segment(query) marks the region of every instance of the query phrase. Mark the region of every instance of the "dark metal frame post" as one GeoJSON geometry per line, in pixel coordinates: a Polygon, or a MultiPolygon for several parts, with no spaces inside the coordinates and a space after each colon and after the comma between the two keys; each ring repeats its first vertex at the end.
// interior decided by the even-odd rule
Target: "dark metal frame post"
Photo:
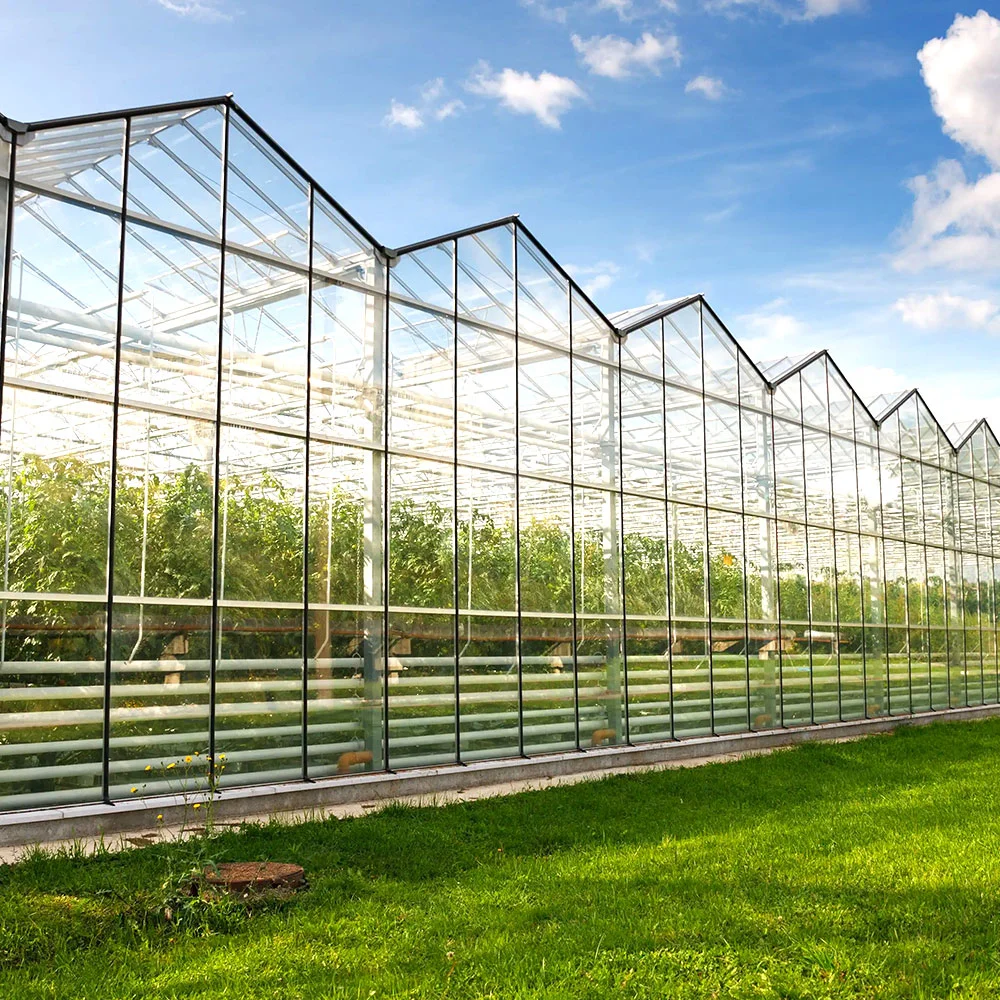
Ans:
{"type": "Polygon", "coordinates": [[[121,210],[117,286],[115,348],[108,521],[106,574],[105,645],[102,714],[102,798],[105,803],[112,804],[110,793],[110,744],[111,722],[113,616],[115,563],[116,519],[120,398],[121,349],[125,256],[127,237],[127,221],[128,183],[131,141],[131,117],[124,120],[121,210]]]}
{"type": "MultiPolygon", "coordinates": [[[[454,711],[455,753],[457,763],[462,765],[461,744],[461,670],[459,657],[460,645],[460,624],[459,551],[458,516],[459,504],[458,481],[458,282],[458,240],[451,240],[452,253],[452,351],[453,355],[452,388],[452,494],[453,504],[452,517],[453,579],[454,711]]],[[[470,521],[468,545],[472,548],[472,525],[470,521]]]]}
{"type": "Polygon", "coordinates": [[[213,774],[216,752],[217,673],[220,645],[219,585],[220,581],[220,486],[222,427],[223,349],[225,332],[226,248],[228,210],[229,149],[231,108],[226,102],[224,110],[221,156],[222,175],[220,193],[221,216],[220,235],[218,323],[217,334],[215,432],[214,451],[212,533],[211,602],[209,670],[209,778],[213,774]]]}
{"type": "Polygon", "coordinates": [[[301,763],[302,779],[309,782],[309,743],[308,739],[309,687],[309,657],[310,615],[309,607],[310,549],[311,376],[312,372],[312,326],[314,279],[314,212],[315,192],[311,181],[308,185],[308,263],[307,286],[305,421],[303,501],[302,637],[301,714],[301,763]]]}
{"type": "Polygon", "coordinates": [[[525,756],[523,678],[523,622],[522,613],[520,507],[521,476],[520,441],[520,356],[518,254],[518,229],[516,220],[511,224],[514,327],[514,392],[515,402],[514,425],[515,459],[515,504],[514,508],[516,648],[518,716],[518,751],[520,756],[525,756]]]}
{"type": "Polygon", "coordinates": [[[664,502],[664,535],[665,545],[667,616],[666,624],[670,729],[670,739],[676,739],[673,667],[673,652],[675,615],[672,581],[674,559],[671,546],[671,530],[670,519],[672,508],[670,499],[669,468],[668,458],[669,444],[667,435],[666,396],[665,322],[667,318],[661,316],[658,321],[660,336],[660,386],[664,468],[663,488],[664,502]]]}

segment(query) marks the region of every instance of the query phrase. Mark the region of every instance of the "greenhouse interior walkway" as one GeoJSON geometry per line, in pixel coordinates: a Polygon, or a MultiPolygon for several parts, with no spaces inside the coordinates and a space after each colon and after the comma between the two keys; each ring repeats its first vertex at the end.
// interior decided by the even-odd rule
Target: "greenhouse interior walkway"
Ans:
{"type": "Polygon", "coordinates": [[[397,249],[383,247],[228,97],[25,125],[0,116],[2,403],[0,410],[0,516],[4,530],[0,636],[0,811],[218,792],[234,788],[919,714],[1000,703],[997,645],[1000,580],[1000,445],[987,423],[942,426],[916,390],[863,402],[826,351],[761,365],[749,358],[700,294],[606,316],[515,216],[397,249]]]}

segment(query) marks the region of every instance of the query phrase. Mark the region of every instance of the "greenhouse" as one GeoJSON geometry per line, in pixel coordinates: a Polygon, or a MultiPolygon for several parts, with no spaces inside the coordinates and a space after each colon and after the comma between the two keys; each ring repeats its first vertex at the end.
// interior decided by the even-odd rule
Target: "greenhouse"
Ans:
{"type": "Polygon", "coordinates": [[[912,714],[999,702],[997,637],[1000,585],[1000,445],[987,424],[942,427],[917,391],[863,402],[827,352],[763,363],[750,359],[700,294],[606,316],[515,216],[394,250],[378,243],[227,96],[211,100],[31,124],[0,118],[2,197],[2,632],[0,636],[0,810],[129,799],[219,780],[223,788],[912,714]]]}

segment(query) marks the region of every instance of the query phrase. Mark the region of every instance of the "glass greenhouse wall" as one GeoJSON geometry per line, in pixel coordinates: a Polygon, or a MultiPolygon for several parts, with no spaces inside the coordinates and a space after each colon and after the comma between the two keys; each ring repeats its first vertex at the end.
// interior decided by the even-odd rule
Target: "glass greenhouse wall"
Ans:
{"type": "Polygon", "coordinates": [[[748,358],[701,296],[605,317],[515,217],[396,251],[376,242],[229,99],[25,126],[5,119],[0,148],[3,283],[0,465],[3,571],[0,647],[0,809],[120,799],[203,786],[206,755],[225,762],[223,787],[788,727],[998,702],[997,603],[1000,575],[1000,448],[988,425],[944,431],[916,391],[865,405],[825,352],[761,367],[748,358]]]}

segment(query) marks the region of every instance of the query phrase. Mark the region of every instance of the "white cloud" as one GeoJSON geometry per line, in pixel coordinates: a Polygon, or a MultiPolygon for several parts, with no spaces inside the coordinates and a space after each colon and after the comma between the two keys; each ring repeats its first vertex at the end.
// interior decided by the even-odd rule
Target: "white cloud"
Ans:
{"type": "Polygon", "coordinates": [[[448,89],[443,78],[438,77],[426,82],[420,89],[420,102],[414,105],[407,105],[393,99],[388,113],[382,121],[388,126],[398,126],[411,130],[421,129],[431,119],[441,121],[458,115],[466,107],[460,99],[446,99],[448,89]]]}
{"type": "Polygon", "coordinates": [[[644,304],[653,305],[666,300],[666,294],[663,290],[654,288],[648,291],[644,304]]]}
{"type": "Polygon", "coordinates": [[[904,322],[919,329],[932,330],[962,327],[988,330],[1000,333],[1000,306],[988,299],[974,299],[945,292],[922,295],[914,295],[898,299],[893,306],[904,322]]]}
{"type": "Polygon", "coordinates": [[[443,104],[434,111],[434,115],[437,120],[441,121],[458,114],[466,107],[460,99],[452,99],[443,104]]]}
{"type": "Polygon", "coordinates": [[[721,79],[704,75],[698,75],[689,81],[685,87],[685,93],[697,93],[712,101],[719,101],[726,94],[727,88],[721,79]]]}
{"type": "Polygon", "coordinates": [[[391,103],[390,110],[383,120],[385,124],[391,126],[398,126],[412,130],[422,128],[424,124],[423,117],[419,109],[413,106],[403,104],[393,99],[391,103]]]}
{"type": "Polygon", "coordinates": [[[205,22],[215,22],[232,21],[235,12],[226,9],[223,0],[153,0],[157,5],[172,13],[195,20],[205,22]]]}
{"type": "Polygon", "coordinates": [[[634,43],[615,35],[595,36],[586,40],[575,34],[571,36],[573,45],[591,72],[597,75],[618,79],[625,78],[641,68],[658,75],[661,63],[669,59],[679,66],[681,59],[680,43],[676,35],[661,37],[645,31],[634,43]]]}
{"type": "Polygon", "coordinates": [[[800,16],[805,20],[813,20],[838,14],[860,10],[863,5],[863,0],[803,0],[803,9],[800,16]]]}
{"type": "Polygon", "coordinates": [[[607,10],[615,12],[621,20],[626,21],[631,20],[633,15],[632,4],[632,0],[598,0],[597,9],[602,10],[607,10]]]}
{"type": "Polygon", "coordinates": [[[932,107],[942,120],[944,132],[969,150],[983,154],[996,167],[1000,167],[1000,22],[981,9],[974,17],[956,16],[945,37],[929,40],[918,53],[924,80],[931,94],[932,107]]]}
{"type": "Polygon", "coordinates": [[[944,131],[970,151],[985,156],[994,170],[971,180],[957,160],[942,160],[929,174],[917,176],[907,183],[915,197],[911,220],[902,232],[902,249],[895,262],[903,270],[933,266],[973,269],[994,269],[1000,259],[1000,21],[981,11],[973,17],[956,16],[945,37],[929,40],[918,54],[925,83],[929,87],[933,108],[940,117],[944,131]]]}
{"type": "Polygon", "coordinates": [[[426,103],[431,103],[437,100],[444,93],[445,89],[444,81],[442,77],[438,77],[425,83],[420,92],[421,100],[426,103]]]}
{"type": "Polygon", "coordinates": [[[499,100],[504,106],[518,113],[534,115],[540,123],[552,128],[559,128],[561,116],[567,112],[575,102],[585,98],[584,92],[575,81],[544,71],[537,76],[507,68],[495,73],[486,62],[480,62],[466,86],[470,92],[499,100]]]}
{"type": "Polygon", "coordinates": [[[786,356],[800,353],[811,348],[804,343],[810,328],[791,314],[786,300],[778,298],[736,318],[736,323],[732,328],[735,335],[749,355],[756,361],[767,362],[786,356]]]}
{"type": "Polygon", "coordinates": [[[592,297],[608,288],[619,278],[620,268],[614,261],[604,260],[593,265],[587,266],[567,266],[566,269],[579,284],[585,293],[592,297]]]}
{"type": "Polygon", "coordinates": [[[534,11],[543,19],[562,24],[566,23],[570,9],[566,6],[553,5],[544,0],[519,0],[520,4],[524,7],[534,11]]]}
{"type": "Polygon", "coordinates": [[[757,11],[775,14],[787,21],[812,21],[822,18],[860,10],[864,5],[864,0],[796,0],[790,3],[781,3],[776,0],[703,0],[703,5],[706,10],[732,16],[751,11],[757,11]]]}

